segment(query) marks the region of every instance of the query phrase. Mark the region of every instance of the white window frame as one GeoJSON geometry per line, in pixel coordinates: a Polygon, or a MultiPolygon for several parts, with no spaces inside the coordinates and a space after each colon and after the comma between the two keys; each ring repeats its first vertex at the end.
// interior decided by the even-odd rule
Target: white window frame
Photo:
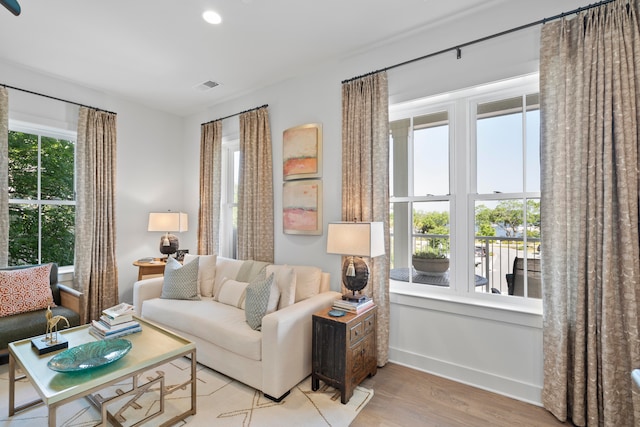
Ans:
{"type": "MultiPolygon", "coordinates": [[[[41,137],[47,137],[66,140],[74,143],[74,165],[77,157],[77,132],[16,120],[10,119],[8,128],[9,132],[18,132],[30,134],[38,136],[38,164],[40,164],[41,148],[41,137]]],[[[9,199],[8,204],[29,204],[41,206],[46,205],[55,205],[57,206],[68,205],[76,206],[76,194],[77,186],[76,175],[74,172],[74,200],[41,200],[40,178],[40,168],[38,168],[38,186],[37,191],[38,195],[37,199],[9,199]]],[[[41,262],[42,253],[41,252],[42,241],[41,228],[42,215],[38,215],[39,228],[38,239],[38,262],[41,262]]],[[[73,268],[73,266],[59,266],[59,271],[66,271],[73,268]]]]}
{"type": "Polygon", "coordinates": [[[233,209],[238,207],[233,199],[234,195],[234,154],[240,151],[239,142],[239,138],[223,138],[222,146],[221,185],[221,202],[219,230],[220,241],[219,244],[219,255],[229,258],[233,258],[235,253],[233,230],[233,209]]]}
{"type": "MultiPolygon", "coordinates": [[[[476,116],[474,108],[476,104],[539,92],[539,73],[533,73],[447,93],[390,105],[389,114],[389,122],[449,109],[450,167],[451,212],[450,219],[450,235],[452,250],[449,274],[450,286],[446,288],[391,280],[390,292],[434,299],[451,300],[476,305],[496,307],[525,312],[542,313],[542,300],[536,299],[475,292],[475,273],[473,268],[475,243],[474,234],[469,231],[475,229],[475,200],[487,200],[486,194],[480,199],[476,193],[476,116]]],[[[525,193],[527,197],[540,198],[540,193],[525,193]]],[[[405,201],[403,197],[392,198],[391,202],[405,201]]],[[[500,198],[504,198],[507,194],[499,194],[500,198]]],[[[411,197],[412,201],[418,201],[416,197],[411,197]]],[[[408,162],[411,169],[413,162],[408,162]]],[[[515,193],[519,198],[522,193],[515,193]]]]}

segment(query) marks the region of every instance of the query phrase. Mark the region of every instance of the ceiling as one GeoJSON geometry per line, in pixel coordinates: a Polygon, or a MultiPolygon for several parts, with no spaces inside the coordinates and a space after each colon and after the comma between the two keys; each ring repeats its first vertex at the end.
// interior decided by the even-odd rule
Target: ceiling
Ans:
{"type": "Polygon", "coordinates": [[[0,6],[0,61],[21,66],[91,88],[126,98],[144,105],[183,116],[199,112],[207,107],[303,73],[315,64],[350,55],[401,37],[457,15],[468,14],[505,0],[458,0],[454,1],[422,0],[133,0],[88,1],[84,0],[19,0],[23,12],[17,17],[0,6]],[[222,15],[223,22],[216,26],[206,23],[201,16],[206,9],[213,9],[222,15]],[[221,85],[206,91],[199,90],[197,86],[206,81],[214,81],[221,85]]]}

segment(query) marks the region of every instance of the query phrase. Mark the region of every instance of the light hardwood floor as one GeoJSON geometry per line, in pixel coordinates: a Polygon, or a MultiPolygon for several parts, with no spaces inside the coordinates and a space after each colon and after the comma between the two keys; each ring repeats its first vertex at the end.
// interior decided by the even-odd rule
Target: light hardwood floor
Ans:
{"type": "Polygon", "coordinates": [[[570,422],[562,423],[543,408],[426,373],[389,362],[385,367],[378,369],[378,373],[373,377],[365,379],[362,386],[374,389],[374,396],[351,424],[351,427],[363,427],[382,426],[389,427],[428,426],[451,427],[489,426],[494,427],[529,426],[536,427],[556,426],[573,427],[570,422]]]}

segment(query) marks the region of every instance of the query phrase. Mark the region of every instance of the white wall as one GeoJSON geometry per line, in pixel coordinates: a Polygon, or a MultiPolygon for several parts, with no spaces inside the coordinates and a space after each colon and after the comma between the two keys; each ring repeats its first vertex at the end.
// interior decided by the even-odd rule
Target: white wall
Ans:
{"type": "MultiPolygon", "coordinates": [[[[318,265],[332,274],[332,289],[339,290],[340,257],[326,254],[326,236],[295,236],[282,233],[281,195],[282,181],[282,132],[289,127],[315,122],[322,122],[324,135],[323,158],[324,224],[341,219],[341,81],[359,75],[547,17],[588,4],[584,1],[559,1],[545,0],[536,2],[520,1],[491,1],[496,8],[482,11],[470,10],[465,18],[418,31],[404,39],[398,39],[331,63],[310,65],[308,74],[218,105],[186,120],[185,175],[188,211],[197,211],[198,189],[197,161],[200,123],[268,103],[273,141],[275,205],[275,258],[278,263],[318,265]]],[[[472,300],[464,301],[457,296],[418,295],[396,288],[391,294],[390,360],[463,382],[538,404],[543,380],[541,314],[538,310],[523,312],[507,304],[500,306],[472,300]]],[[[388,71],[391,103],[399,102],[534,72],[538,70],[539,26],[534,28],[465,48],[459,61],[453,52],[388,71]]],[[[188,245],[195,248],[195,235],[188,245]]],[[[223,128],[231,127],[226,120],[223,128]]]]}
{"type": "MultiPolygon", "coordinates": [[[[184,141],[183,118],[142,107],[125,99],[119,98],[9,64],[0,62],[0,83],[72,101],[118,113],[117,120],[118,145],[117,150],[117,187],[116,191],[117,253],[119,276],[119,289],[121,300],[132,302],[132,285],[137,278],[137,268],[132,265],[133,261],[145,256],[160,256],[158,248],[161,233],[146,232],[148,212],[156,210],[184,210],[181,152],[184,141]]],[[[9,89],[10,118],[47,126],[76,130],[78,107],[73,105],[9,89]]]]}

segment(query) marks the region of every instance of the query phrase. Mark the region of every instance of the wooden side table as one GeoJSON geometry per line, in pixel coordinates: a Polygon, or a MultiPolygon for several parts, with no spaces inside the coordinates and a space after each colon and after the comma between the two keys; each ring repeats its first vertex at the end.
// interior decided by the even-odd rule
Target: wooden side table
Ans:
{"type": "Polygon", "coordinates": [[[163,275],[166,263],[163,261],[157,260],[154,262],[142,262],[136,261],[132,263],[139,268],[138,273],[138,280],[142,280],[145,276],[156,275],[163,275]]]}
{"type": "Polygon", "coordinates": [[[331,307],[318,312],[313,315],[312,360],[312,390],[316,391],[319,387],[319,379],[341,391],[341,403],[346,404],[352,396],[355,388],[360,383],[368,376],[374,376],[377,372],[376,341],[376,326],[377,306],[373,307],[359,314],[348,313],[342,317],[333,317],[328,315],[331,307]]]}

